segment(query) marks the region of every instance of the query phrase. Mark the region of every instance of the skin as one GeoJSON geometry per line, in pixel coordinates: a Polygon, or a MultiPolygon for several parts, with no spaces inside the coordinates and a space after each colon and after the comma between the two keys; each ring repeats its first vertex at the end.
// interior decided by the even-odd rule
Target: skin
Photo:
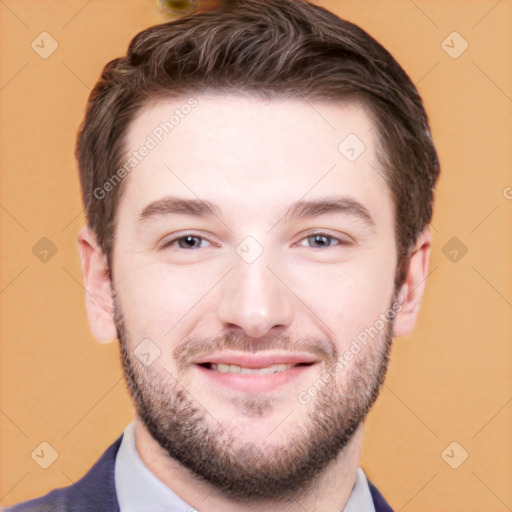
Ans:
{"type": "MultiPolygon", "coordinates": [[[[137,452],[150,471],[191,506],[208,511],[267,510],[342,511],[353,488],[362,445],[364,417],[376,398],[386,372],[392,337],[407,335],[415,325],[425,286],[431,239],[426,228],[413,249],[406,280],[401,290],[393,290],[396,261],[393,201],[379,171],[372,121],[360,105],[283,99],[269,101],[241,95],[197,95],[198,105],[127,175],[118,209],[111,283],[105,258],[89,228],[83,228],[78,237],[86,293],[86,304],[92,332],[101,343],[120,338],[124,371],[137,407],[135,426],[137,452]],[[226,354],[228,350],[238,354],[259,353],[288,354],[293,351],[315,357],[315,363],[275,389],[240,391],[213,380],[193,362],[215,351],[226,354]],[[201,478],[189,463],[170,457],[167,432],[147,422],[161,413],[160,427],[169,427],[172,419],[185,422],[192,411],[219,463],[239,460],[240,491],[201,478]],[[322,461],[313,476],[295,472],[281,490],[264,483],[251,495],[242,478],[247,467],[286,472],[299,458],[307,437],[331,439],[329,460],[322,461]],[[306,219],[283,219],[283,212],[293,201],[318,199],[333,195],[349,197],[366,207],[374,222],[373,228],[351,213],[330,213],[306,219]],[[140,223],[139,215],[150,203],[171,195],[189,199],[206,199],[221,209],[215,216],[159,215],[140,223]],[[372,325],[394,304],[400,304],[399,312],[341,372],[332,369],[360,333],[372,325]],[[355,161],[349,161],[337,148],[348,134],[356,134],[367,148],[355,161]],[[146,338],[161,352],[150,366],[142,365],[133,351],[146,338]],[[248,235],[257,240],[263,252],[249,264],[236,249],[248,235]],[[305,404],[297,397],[320,379],[327,369],[335,377],[305,404]],[[189,234],[200,237],[189,242],[196,249],[176,240],[189,234]],[[310,232],[325,233],[334,239],[315,239],[310,232]],[[181,408],[174,403],[181,389],[181,408]],[[339,415],[335,421],[330,414],[334,409],[339,415]]],[[[188,98],[175,98],[148,105],[130,125],[125,141],[128,152],[140,147],[153,129],[188,98]]],[[[192,438],[190,453],[200,455],[201,447],[192,448],[199,438],[192,438]]],[[[254,244],[248,247],[251,255],[258,254],[254,244]]]]}

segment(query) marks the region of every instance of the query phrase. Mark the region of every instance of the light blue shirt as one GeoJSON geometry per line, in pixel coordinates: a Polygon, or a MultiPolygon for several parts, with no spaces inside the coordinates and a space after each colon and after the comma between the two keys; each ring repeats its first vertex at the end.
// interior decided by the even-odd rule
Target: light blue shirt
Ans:
{"type": "MultiPolygon", "coordinates": [[[[135,444],[134,423],[132,422],[125,428],[123,438],[116,457],[115,466],[115,487],[121,512],[192,512],[196,510],[185,502],[151,472],[139,457],[135,444]]],[[[342,512],[376,512],[366,476],[361,467],[357,467],[356,481],[348,501],[342,512]]]]}

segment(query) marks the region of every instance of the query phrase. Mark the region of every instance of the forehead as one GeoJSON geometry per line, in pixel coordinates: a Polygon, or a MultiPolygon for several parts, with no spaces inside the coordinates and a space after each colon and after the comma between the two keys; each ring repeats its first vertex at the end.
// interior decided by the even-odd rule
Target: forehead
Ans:
{"type": "MultiPolygon", "coordinates": [[[[277,201],[290,203],[302,197],[313,199],[315,195],[350,193],[370,202],[381,201],[389,209],[391,200],[376,154],[376,136],[371,117],[360,104],[347,102],[323,102],[284,98],[268,100],[235,94],[203,94],[192,97],[182,96],[150,103],[131,122],[125,137],[125,159],[136,159],[125,180],[121,203],[134,204],[140,211],[149,201],[155,201],[165,193],[193,198],[207,198],[213,202],[229,204],[231,200],[242,199],[249,216],[255,212],[251,208],[274,209],[277,201]]],[[[238,203],[238,214],[243,214],[238,203]]]]}

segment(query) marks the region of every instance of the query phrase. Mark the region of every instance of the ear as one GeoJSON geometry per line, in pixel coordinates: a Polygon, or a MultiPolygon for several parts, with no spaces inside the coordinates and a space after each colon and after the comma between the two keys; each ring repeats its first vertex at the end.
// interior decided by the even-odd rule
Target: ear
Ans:
{"type": "Polygon", "coordinates": [[[411,253],[407,274],[403,285],[398,295],[398,302],[402,305],[394,320],[393,329],[395,336],[399,337],[409,334],[413,329],[416,323],[426,284],[426,279],[428,274],[431,243],[431,235],[427,227],[420,236],[411,253]]]}
{"type": "Polygon", "coordinates": [[[108,343],[118,338],[113,313],[113,305],[112,290],[106,257],[99,246],[92,230],[87,227],[83,227],[76,238],[81,261],[83,280],[86,293],[85,298],[87,313],[92,334],[100,343],[108,343]]]}

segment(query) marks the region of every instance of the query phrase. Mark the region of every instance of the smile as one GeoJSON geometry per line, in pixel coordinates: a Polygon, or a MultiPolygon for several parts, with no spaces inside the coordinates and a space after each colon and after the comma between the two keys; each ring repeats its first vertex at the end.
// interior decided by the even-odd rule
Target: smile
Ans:
{"type": "MultiPolygon", "coordinates": [[[[228,364],[220,363],[218,364],[210,364],[209,367],[212,370],[217,371],[223,373],[234,373],[252,375],[261,374],[261,375],[277,373],[286,371],[293,367],[299,365],[289,364],[276,364],[270,365],[266,367],[260,368],[253,368],[241,366],[234,364],[228,364]]],[[[308,365],[313,363],[298,363],[301,365],[308,365]]],[[[204,367],[206,367],[207,363],[204,367]]]]}
{"type": "Polygon", "coordinates": [[[309,354],[289,354],[283,353],[277,354],[224,353],[204,357],[195,361],[193,366],[198,369],[201,376],[207,380],[209,386],[220,386],[243,392],[268,392],[297,379],[309,372],[311,368],[317,366],[318,361],[309,354]]]}

